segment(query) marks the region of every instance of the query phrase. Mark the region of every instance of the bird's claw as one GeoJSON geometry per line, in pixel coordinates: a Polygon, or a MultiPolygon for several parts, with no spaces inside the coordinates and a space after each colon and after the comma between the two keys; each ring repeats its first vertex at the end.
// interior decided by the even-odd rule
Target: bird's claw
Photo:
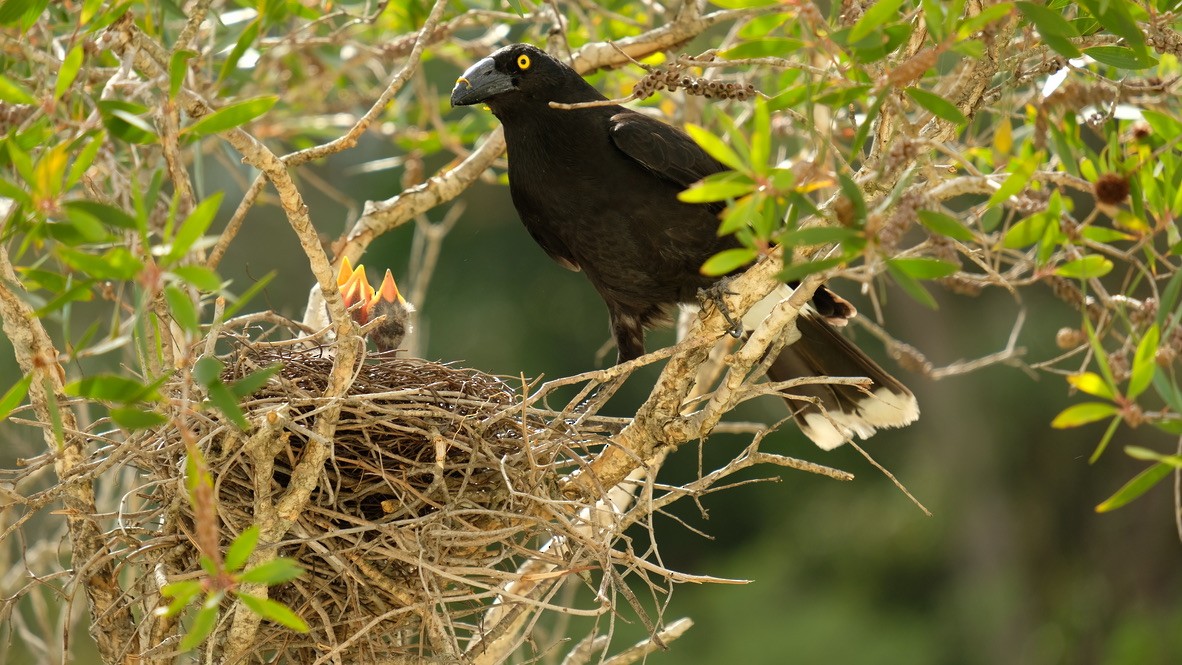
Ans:
{"type": "Polygon", "coordinates": [[[736,319],[733,315],[725,301],[725,296],[736,294],[728,288],[729,279],[722,279],[710,287],[700,289],[698,294],[701,301],[711,303],[722,316],[728,325],[726,333],[737,339],[743,336],[744,328],[741,319],[736,319]]]}

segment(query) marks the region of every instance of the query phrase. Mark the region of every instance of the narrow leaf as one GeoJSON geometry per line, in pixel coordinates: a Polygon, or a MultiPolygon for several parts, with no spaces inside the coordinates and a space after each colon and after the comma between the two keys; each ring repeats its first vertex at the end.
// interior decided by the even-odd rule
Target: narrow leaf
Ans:
{"type": "Polygon", "coordinates": [[[911,87],[904,90],[914,101],[937,117],[956,124],[961,124],[967,122],[967,117],[952,103],[935,93],[915,87],[911,87]]]}
{"type": "Polygon", "coordinates": [[[752,262],[759,255],[755,249],[743,247],[724,250],[711,257],[701,266],[700,271],[703,275],[712,276],[719,276],[728,274],[752,262]]]}
{"type": "Polygon", "coordinates": [[[1055,274],[1069,278],[1086,279],[1104,276],[1113,269],[1114,265],[1112,261],[1103,256],[1097,255],[1089,255],[1063,264],[1055,269],[1055,274]]]}
{"type": "Polygon", "coordinates": [[[1146,332],[1139,343],[1134,356],[1127,392],[1127,398],[1131,400],[1135,399],[1147,389],[1151,383],[1157,367],[1155,359],[1159,344],[1160,330],[1155,323],[1146,332]]]}
{"type": "Polygon", "coordinates": [[[1118,414],[1117,406],[1109,403],[1095,402],[1086,402],[1070,406],[1061,412],[1053,419],[1051,426],[1058,429],[1063,429],[1077,427],[1118,414]]]}
{"type": "Polygon", "coordinates": [[[11,387],[10,387],[0,399],[0,422],[6,419],[11,412],[19,406],[26,396],[32,380],[32,374],[28,374],[18,381],[11,387]]]}
{"type": "Polygon", "coordinates": [[[954,274],[961,268],[956,264],[940,260],[927,258],[896,258],[889,261],[895,268],[912,277],[919,279],[937,279],[954,274]]]}
{"type": "Polygon", "coordinates": [[[914,299],[918,302],[934,310],[939,308],[934,298],[917,280],[895,264],[894,260],[887,262],[888,271],[895,280],[898,285],[914,299]]]}
{"type": "Polygon", "coordinates": [[[1129,481],[1110,497],[1095,508],[1096,512],[1101,513],[1112,511],[1125,505],[1142,495],[1169,475],[1172,469],[1170,465],[1159,462],[1141,472],[1129,481]]]}
{"type": "Polygon", "coordinates": [[[1095,373],[1091,372],[1085,372],[1068,376],[1067,381],[1078,390],[1087,394],[1111,400],[1115,400],[1115,393],[1112,387],[1105,383],[1102,377],[1095,373]]]}
{"type": "Polygon", "coordinates": [[[309,628],[305,622],[288,607],[276,601],[246,594],[237,594],[238,598],[252,611],[264,619],[274,622],[296,631],[303,633],[309,632],[309,628]]]}
{"type": "Polygon", "coordinates": [[[222,594],[211,594],[203,604],[201,610],[196,614],[188,632],[182,640],[179,646],[180,652],[188,652],[195,649],[209,636],[216,624],[218,616],[218,606],[222,594]]]}
{"type": "Polygon", "coordinates": [[[295,579],[304,573],[304,569],[291,558],[281,557],[261,564],[243,572],[239,579],[245,583],[256,583],[271,586],[295,579]]]}
{"type": "Polygon", "coordinates": [[[899,18],[898,12],[903,0],[879,0],[875,4],[868,8],[850,31],[848,40],[851,45],[858,42],[888,23],[899,18]]]}
{"type": "Polygon", "coordinates": [[[201,118],[195,123],[183,131],[199,136],[216,133],[232,129],[251,121],[269,111],[279,99],[277,95],[267,95],[246,100],[229,105],[201,118]]]}
{"type": "Polygon", "coordinates": [[[143,429],[148,429],[159,426],[167,422],[168,418],[163,414],[156,411],[135,407],[119,407],[110,409],[110,415],[113,421],[120,427],[128,432],[143,429]]]}
{"type": "Polygon", "coordinates": [[[69,88],[76,78],[83,61],[83,50],[81,45],[75,45],[67,54],[62,63],[55,85],[55,99],[60,99],[69,88]]]}
{"type": "Polygon", "coordinates": [[[733,170],[743,172],[749,170],[734,150],[718,137],[699,125],[688,123],[685,128],[692,138],[712,157],[733,170]]]}
{"type": "Polygon", "coordinates": [[[975,239],[973,233],[956,219],[943,213],[929,210],[919,210],[918,217],[923,226],[936,233],[963,242],[971,242],[975,239]]]}
{"type": "Polygon", "coordinates": [[[260,533],[258,525],[251,525],[241,532],[232,542],[225,555],[224,564],[227,571],[236,572],[244,566],[258,544],[260,533]]]}
{"type": "Polygon", "coordinates": [[[16,104],[36,104],[36,98],[31,94],[21,85],[1,75],[0,76],[0,101],[16,104]]]}

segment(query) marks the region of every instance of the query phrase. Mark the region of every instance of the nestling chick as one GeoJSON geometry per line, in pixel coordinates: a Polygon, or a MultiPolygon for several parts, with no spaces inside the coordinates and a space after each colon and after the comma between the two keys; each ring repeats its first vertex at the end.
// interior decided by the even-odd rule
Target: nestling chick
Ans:
{"type": "Polygon", "coordinates": [[[397,287],[390,270],[386,271],[383,281],[377,291],[369,284],[363,264],[353,269],[347,257],[342,262],[337,281],[345,303],[355,321],[363,326],[379,318],[384,318],[366,333],[381,353],[397,349],[411,329],[410,315],[414,312],[414,307],[404,299],[397,287]]]}

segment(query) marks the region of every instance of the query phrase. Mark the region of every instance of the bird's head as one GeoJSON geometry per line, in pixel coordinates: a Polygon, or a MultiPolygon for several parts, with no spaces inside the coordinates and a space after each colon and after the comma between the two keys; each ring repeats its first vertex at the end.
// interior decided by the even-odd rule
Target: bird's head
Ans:
{"type": "Polygon", "coordinates": [[[550,101],[586,101],[585,97],[603,98],[572,69],[535,46],[520,43],[503,47],[469,67],[457,81],[451,95],[451,106],[463,106],[483,103],[489,105],[494,111],[510,99],[532,98],[544,104],[550,101]]]}

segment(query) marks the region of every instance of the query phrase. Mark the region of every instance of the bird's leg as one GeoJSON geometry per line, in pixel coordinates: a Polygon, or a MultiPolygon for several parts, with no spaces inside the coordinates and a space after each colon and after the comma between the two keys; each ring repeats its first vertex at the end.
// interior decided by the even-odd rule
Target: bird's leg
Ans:
{"type": "Polygon", "coordinates": [[[743,334],[744,330],[742,321],[734,316],[725,301],[725,295],[735,295],[728,287],[732,278],[728,276],[720,279],[709,287],[699,289],[698,294],[699,301],[704,305],[708,303],[714,306],[728,324],[727,333],[738,340],[743,334]]]}

